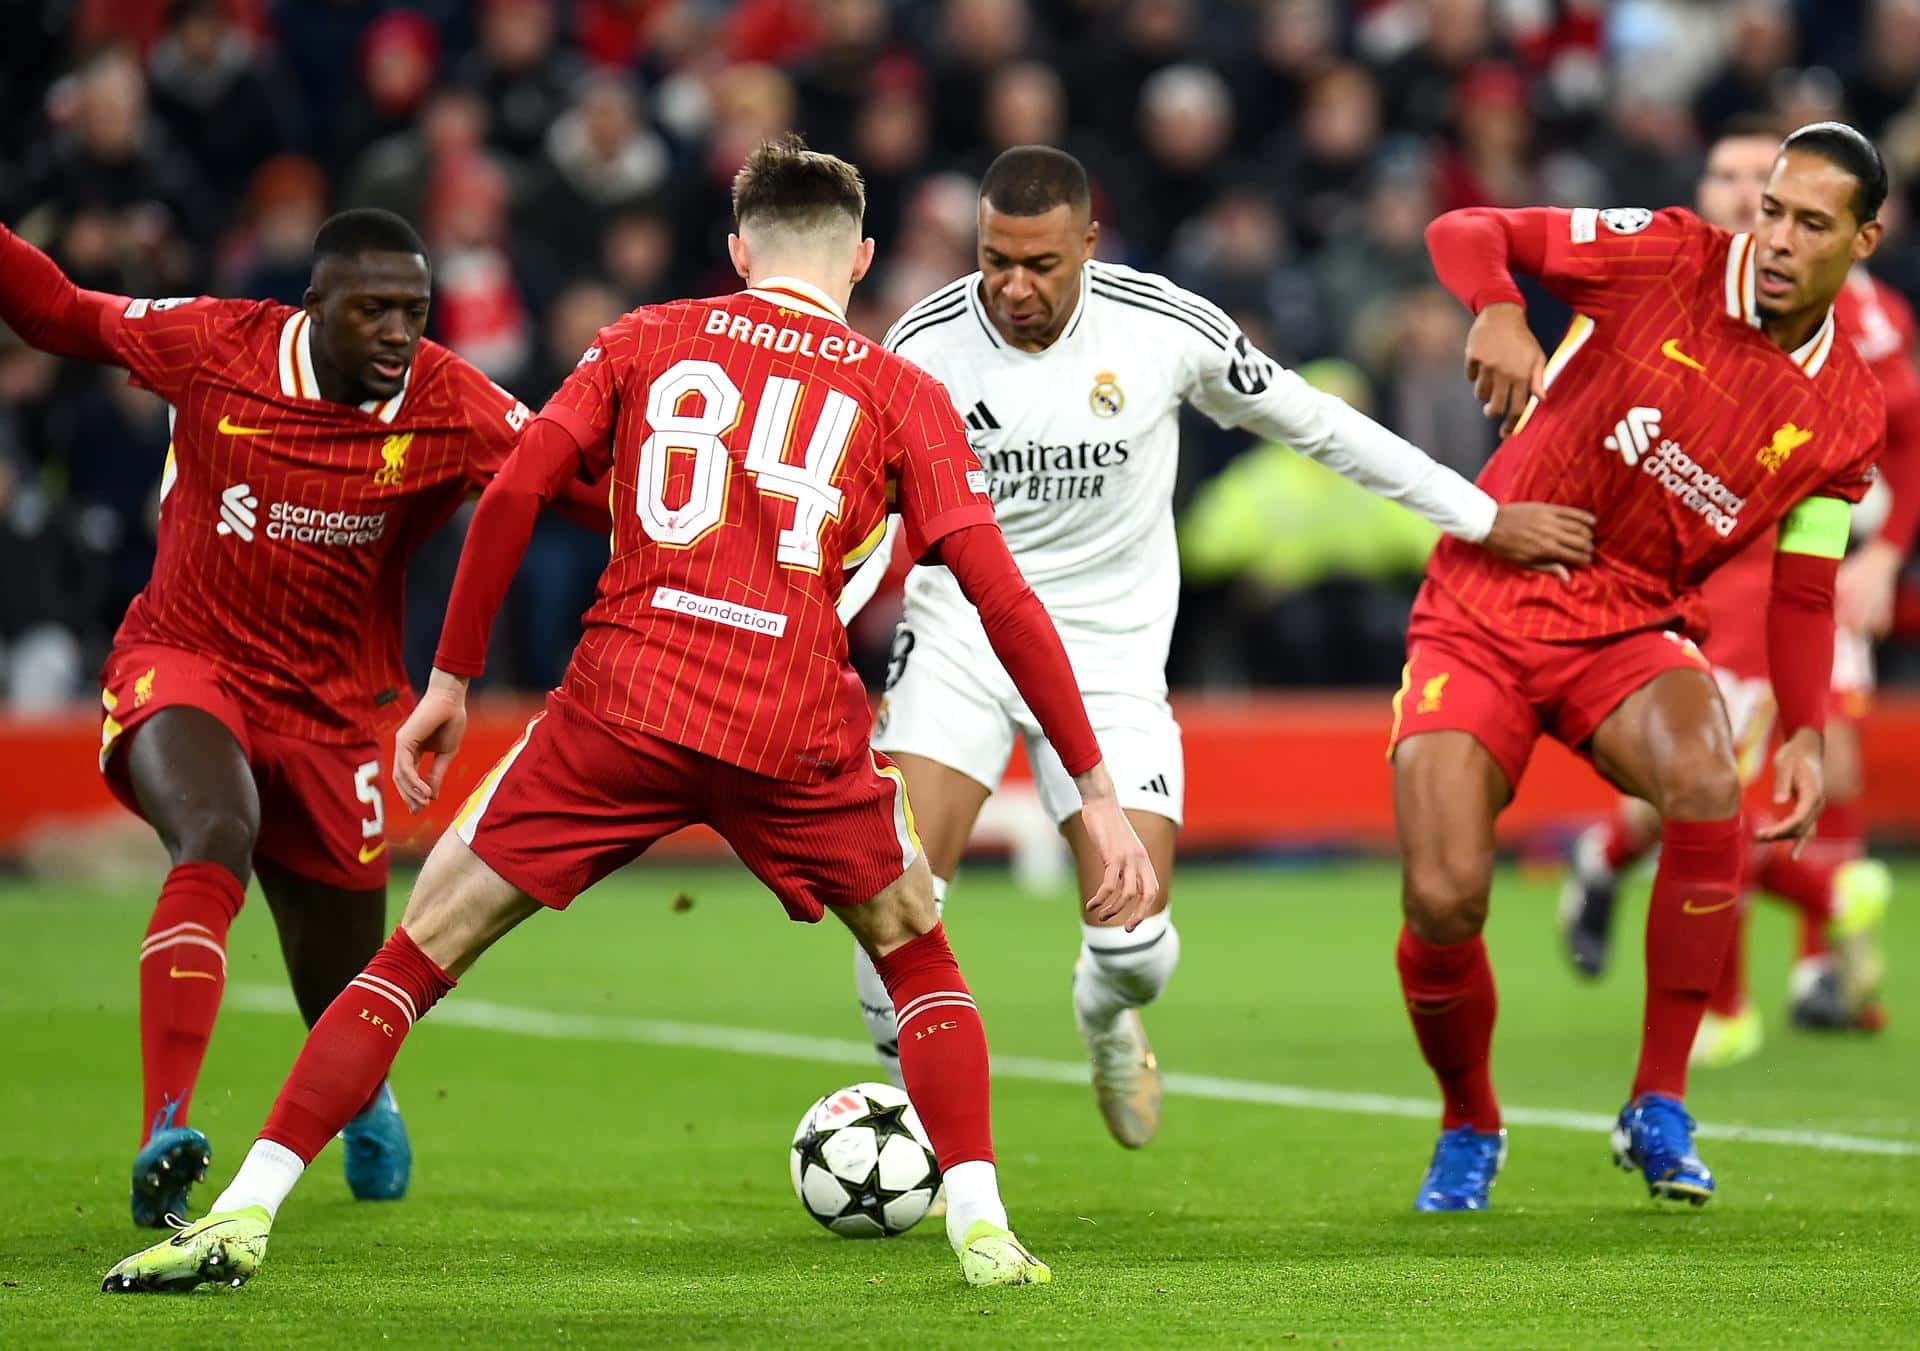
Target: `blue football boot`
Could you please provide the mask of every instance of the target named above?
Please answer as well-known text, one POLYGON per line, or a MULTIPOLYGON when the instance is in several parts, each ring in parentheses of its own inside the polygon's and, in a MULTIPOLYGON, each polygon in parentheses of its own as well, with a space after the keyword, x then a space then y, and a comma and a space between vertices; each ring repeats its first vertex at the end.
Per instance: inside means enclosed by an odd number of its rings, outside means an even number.
POLYGON ((1488 1195, 1507 1154, 1507 1134, 1505 1129, 1490 1133, 1477 1132, 1467 1125, 1440 1133, 1432 1160, 1415 1200, 1415 1210, 1426 1212, 1476 1211, 1487 1209, 1488 1195))
POLYGON ((1640 1170, 1654 1198, 1689 1202, 1697 1207, 1708 1203, 1716 1190, 1711 1172, 1693 1151, 1692 1134, 1695 1124, 1677 1099, 1649 1092, 1629 1102, 1622 1111, 1611 1134, 1614 1162, 1625 1171, 1640 1170))
POLYGON ((406 1131, 390 1086, 384 1082, 371 1103, 342 1128, 345 1176, 353 1196, 360 1200, 396 1200, 404 1197, 410 1179, 411 1153, 406 1131))
POLYGON ((169 1213, 183 1220, 189 1217, 188 1194, 191 1185, 205 1179, 212 1156, 208 1138, 196 1128, 172 1125, 180 1104, 168 1100, 155 1118, 146 1144, 139 1150, 132 1165, 131 1200, 132 1223, 143 1228, 166 1228, 169 1213))

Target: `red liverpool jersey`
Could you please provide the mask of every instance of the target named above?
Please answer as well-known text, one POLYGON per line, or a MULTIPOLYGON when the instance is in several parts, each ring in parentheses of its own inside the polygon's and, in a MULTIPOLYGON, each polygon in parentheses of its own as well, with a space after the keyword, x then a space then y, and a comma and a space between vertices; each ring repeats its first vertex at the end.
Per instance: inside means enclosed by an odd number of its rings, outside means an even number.
POLYGON ((385 402, 349 407, 321 399, 313 369, 306 312, 271 302, 203 299, 173 301, 134 300, 106 327, 105 340, 135 380, 173 405, 173 445, 163 477, 157 555, 152 577, 125 616, 115 642, 159 642, 214 657, 251 718, 273 731, 323 742, 361 741, 371 734, 377 707, 407 694, 399 646, 401 580, 407 556, 502 464, 528 415, 525 407, 457 356, 433 343, 421 343, 402 391, 385 402))
MULTIPOLYGON (((1881 386, 1887 407, 1887 466, 1890 471, 1897 438, 1905 444, 1920 427, 1920 375, 1914 368, 1914 323, 1911 309, 1898 293, 1856 264, 1833 307, 1840 335, 1852 342, 1881 386)), ((1765 675, 1767 670, 1764 616, 1771 586, 1774 534, 1771 530, 1716 570, 1701 587, 1712 636, 1706 652, 1714 664, 1744 675, 1765 675)), ((1894 511, 1907 504, 1895 501, 1894 511)), ((1904 483, 1895 492, 1907 492, 1904 483)))
POLYGON ((1429 563, 1428 577, 1493 629, 1550 641, 1579 641, 1650 627, 1677 627, 1702 638, 1709 628, 1697 588, 1716 567, 1765 534, 1799 501, 1819 494, 1857 502, 1868 487, 1886 421, 1880 387, 1851 343, 1840 341, 1832 314, 1799 351, 1785 353, 1762 333, 1754 299, 1754 240, 1709 226, 1688 211, 1584 210, 1527 213, 1547 217, 1542 283, 1577 312, 1566 337, 1546 367, 1546 393, 1481 473, 1479 484, 1499 501, 1542 500, 1582 507, 1596 514, 1595 559, 1568 583, 1502 562, 1480 548, 1443 538, 1429 563))
POLYGON ((954 529, 995 521, 980 467, 945 388, 919 368, 852 332, 824 293, 783 278, 730 296, 640 308, 604 330, 542 414, 570 432, 595 478, 612 463, 613 550, 564 687, 609 723, 641 730, 760 774, 791 780, 819 781, 864 753, 871 724, 865 694, 847 659, 846 633, 834 610, 847 566, 877 543, 890 503, 900 512, 913 558, 954 529))

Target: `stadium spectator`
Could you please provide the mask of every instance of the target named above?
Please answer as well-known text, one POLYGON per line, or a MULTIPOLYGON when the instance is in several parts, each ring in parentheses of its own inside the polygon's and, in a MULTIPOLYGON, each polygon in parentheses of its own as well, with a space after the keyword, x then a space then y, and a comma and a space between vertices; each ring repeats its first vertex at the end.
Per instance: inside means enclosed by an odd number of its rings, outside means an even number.
POLYGON ((20 217, 46 211, 55 225, 88 208, 148 217, 148 230, 177 229, 204 245, 215 229, 209 202, 191 163, 149 114, 145 78, 137 62, 124 49, 107 48, 86 62, 76 73, 49 91, 54 133, 31 150, 22 177, 20 217))
MULTIPOLYGON (((1789 0, 1738 0, 1728 8, 1727 62, 1699 93, 1693 104, 1695 122, 1709 134, 1738 115, 1765 112, 1773 105, 1774 87, 1779 75, 1797 62, 1799 41, 1793 7, 1789 0)), ((1689 201, 1686 194, 1668 200, 1689 201)))
POLYGON ((353 207, 380 207, 414 221, 421 218, 426 188, 440 164, 480 153, 487 135, 487 107, 471 89, 455 86, 434 91, 414 125, 375 142, 350 165, 341 194, 342 204, 353 207))
POLYGON ((291 305, 300 305, 311 274, 311 240, 327 214, 327 181, 313 161, 294 155, 278 155, 261 162, 247 190, 239 225, 225 242, 216 275, 216 287, 224 293, 275 299, 291 305))
POLYGON ((206 186, 229 200, 243 192, 256 167, 274 155, 299 149, 305 142, 279 72, 250 33, 229 21, 217 0, 185 0, 175 11, 167 33, 153 46, 147 61, 154 115, 195 163, 206 186))
POLYGON ((569 103, 568 90, 584 70, 577 55, 557 49, 554 10, 549 0, 485 0, 480 19, 478 45, 457 67, 457 83, 474 91, 487 107, 490 144, 518 161, 537 157, 550 127, 563 115, 569 103))
POLYGON ((1214 69, 1196 64, 1162 68, 1141 87, 1138 144, 1141 155, 1121 231, 1151 259, 1164 258, 1176 228, 1187 215, 1210 204, 1227 187, 1247 177, 1224 157, 1233 133, 1233 106, 1226 82, 1214 69))
MULTIPOLYGON (((974 156, 984 139, 994 140, 991 124, 996 112, 989 90, 1000 85, 1000 74, 1019 63, 1028 65, 1026 98, 1045 98, 1032 74, 1035 70, 1052 75, 1052 67, 1033 58, 1036 52, 1034 26, 1028 0, 946 0, 941 9, 931 73, 934 146, 944 160, 953 161, 974 156)), ((996 150, 1012 144, 1053 143, 1064 127, 1056 127, 1056 137, 1031 136, 1004 141, 996 150)), ((1055 76, 1055 106, 1065 103, 1055 76)))
POLYGON ((553 123, 514 206, 514 230, 551 274, 564 275, 575 260, 596 257, 604 228, 620 212, 656 199, 668 186, 671 163, 666 142, 647 124, 642 92, 627 76, 603 70, 583 78, 566 113, 553 123))

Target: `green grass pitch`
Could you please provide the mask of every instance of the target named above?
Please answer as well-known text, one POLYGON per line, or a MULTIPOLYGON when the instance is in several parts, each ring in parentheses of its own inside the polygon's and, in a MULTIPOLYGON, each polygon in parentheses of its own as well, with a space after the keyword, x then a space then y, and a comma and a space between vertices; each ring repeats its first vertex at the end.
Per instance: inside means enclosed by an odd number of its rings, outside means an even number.
MULTIPOLYGON (((1878 1039, 1797 1035, 1783 1020, 1788 924, 1778 908, 1760 908, 1752 964, 1769 1038, 1759 1060, 1695 1076, 1691 1106, 1704 1125, 1762 1127, 1778 1137, 1701 1140, 1723 1190, 1706 1210, 1655 1206, 1637 1180, 1610 1167, 1603 1133, 1575 1115, 1617 1111, 1631 1069, 1638 1009, 1638 906, 1629 909, 1618 969, 1595 987, 1577 985, 1557 954, 1550 880, 1503 874, 1489 932, 1504 1005, 1495 1044, 1497 1081, 1508 1106, 1564 1115, 1512 1129, 1512 1153, 1489 1214, 1418 1217, 1409 1203, 1433 1141, 1434 1118, 1393 1114, 1399 1100, 1433 1093, 1400 1009, 1391 956, 1397 921, 1392 871, 1366 864, 1292 869, 1186 868, 1176 882, 1184 964, 1148 1023, 1167 1071, 1208 1078, 1168 1096, 1160 1139, 1138 1154, 1108 1141, 1084 1086, 1063 1080, 1080 1058, 1067 996, 1076 936, 1070 898, 1028 899, 990 868, 963 874, 948 912, 951 932, 1003 1064, 994 1105, 1003 1185, 1018 1230, 1057 1272, 1050 1288, 970 1292, 935 1224, 888 1243, 838 1240, 806 1218, 788 1185, 785 1146, 798 1113, 818 1094, 864 1077, 843 930, 792 926, 740 869, 634 871, 507 939, 409 1040, 395 1079, 417 1153, 412 1195, 397 1205, 352 1203, 331 1146, 282 1212, 263 1275, 244 1290, 111 1300, 96 1293, 103 1270, 146 1239, 127 1224, 126 1173, 137 1126, 134 959, 151 898, 143 892, 0 883, 6 1106, 0 1117, 0 1343, 131 1347, 500 1344, 944 1346, 1030 1345, 1913 1345, 1920 1322, 1920 1006, 1903 994, 1920 975, 1920 931, 1897 913, 1890 945, 1892 1027, 1878 1039)), ((217 1152, 203 1207, 239 1160, 299 1043, 265 906, 255 896, 234 929, 231 987, 194 1109, 217 1152)), ((1905 866, 1902 891, 1920 890, 1920 866, 1905 866)))

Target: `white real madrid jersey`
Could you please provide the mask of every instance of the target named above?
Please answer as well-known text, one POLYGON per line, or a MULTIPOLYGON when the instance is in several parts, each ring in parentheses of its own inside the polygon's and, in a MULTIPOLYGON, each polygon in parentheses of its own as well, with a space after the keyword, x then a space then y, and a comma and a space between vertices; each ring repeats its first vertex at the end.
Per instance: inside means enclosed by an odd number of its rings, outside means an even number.
MULTIPOLYGON (((1397 498, 1452 533, 1478 540, 1490 527, 1495 504, 1473 485, 1256 350, 1222 309, 1163 278, 1109 262, 1084 264, 1078 302, 1056 341, 1039 353, 1012 347, 994 328, 984 305, 977 271, 942 288, 904 313, 884 343, 942 380, 970 431, 1007 544, 1065 640, 1084 689, 1164 689, 1164 667, 1179 590, 1178 552, 1171 505, 1177 467, 1179 406, 1188 402, 1217 422, 1283 441, 1386 496, 1397 498)), ((907 580, 909 621, 979 625, 946 569, 917 566, 907 580)))

